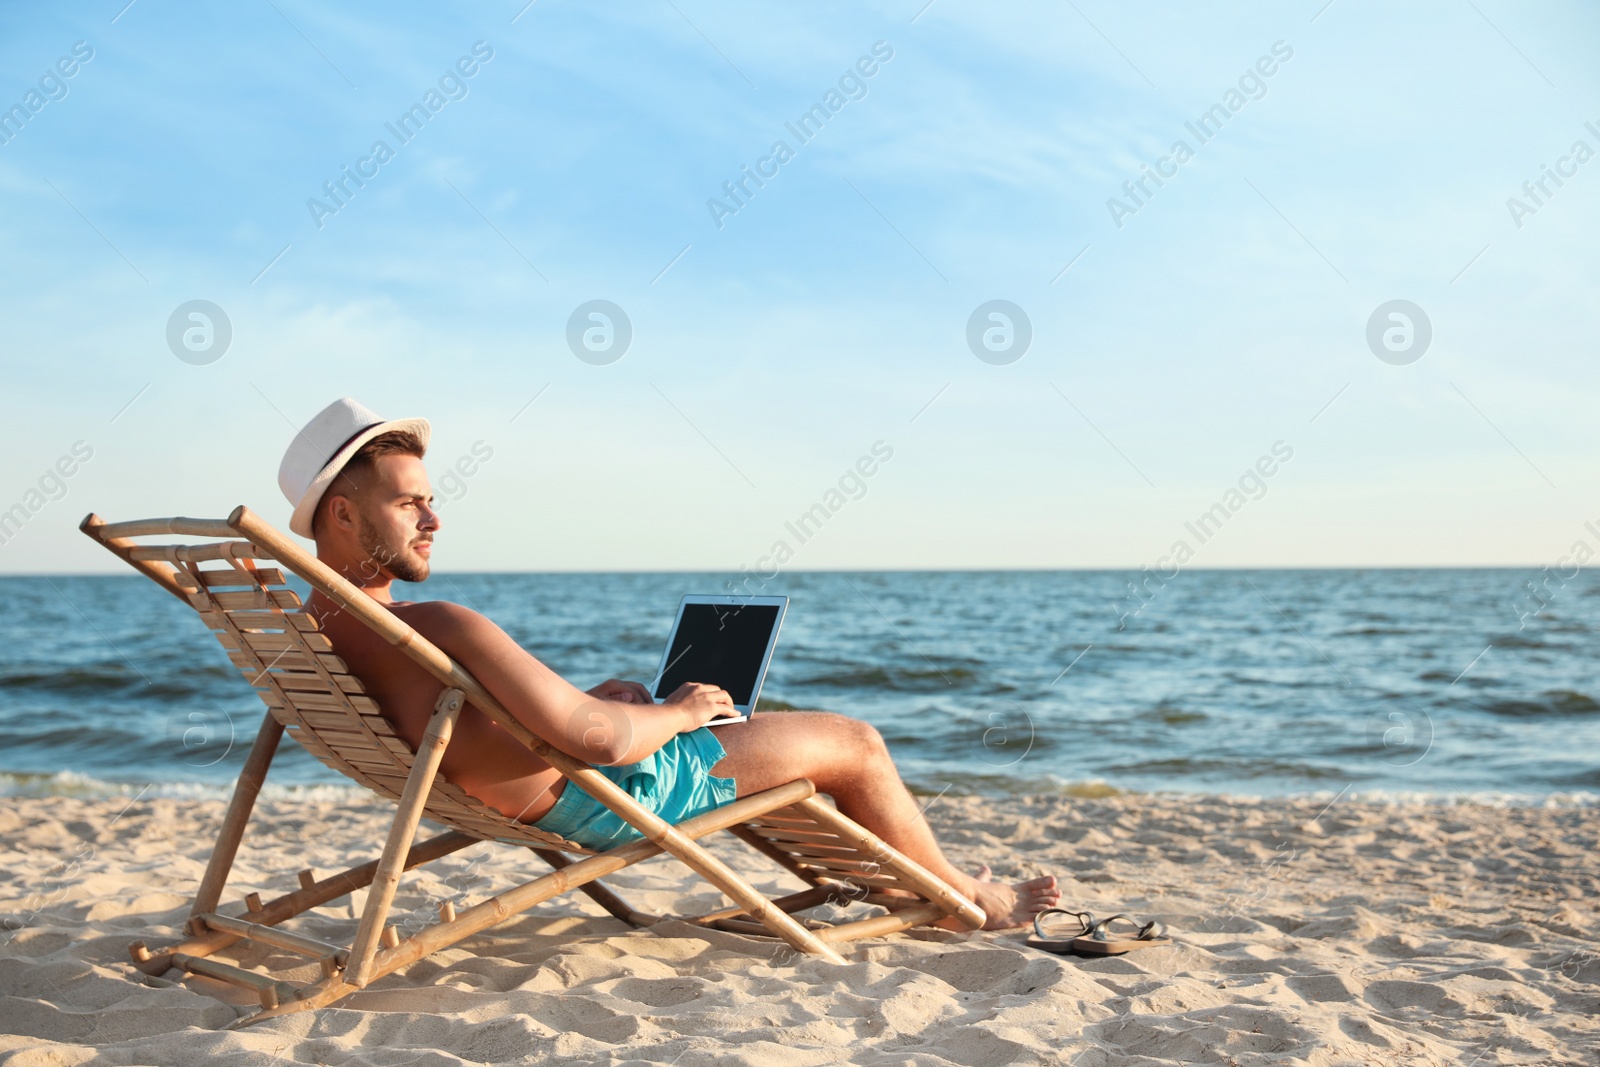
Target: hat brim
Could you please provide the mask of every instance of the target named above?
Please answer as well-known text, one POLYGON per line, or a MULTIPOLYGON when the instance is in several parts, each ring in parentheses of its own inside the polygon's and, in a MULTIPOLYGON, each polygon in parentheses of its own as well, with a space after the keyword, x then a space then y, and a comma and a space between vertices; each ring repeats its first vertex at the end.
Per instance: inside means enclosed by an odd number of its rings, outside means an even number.
POLYGON ((431 425, 426 419, 412 418, 381 422, 365 428, 347 441, 314 478, 294 510, 290 522, 290 530, 303 537, 313 540, 312 517, 327 489, 357 451, 371 439, 395 430, 408 432, 419 438, 425 453, 431 438, 431 425))

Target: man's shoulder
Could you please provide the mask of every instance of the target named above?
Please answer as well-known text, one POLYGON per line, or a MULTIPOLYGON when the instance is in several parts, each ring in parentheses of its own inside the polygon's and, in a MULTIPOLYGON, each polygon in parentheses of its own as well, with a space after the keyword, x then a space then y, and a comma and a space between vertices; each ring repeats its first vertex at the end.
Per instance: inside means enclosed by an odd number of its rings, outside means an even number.
POLYGON ((431 640, 439 641, 455 638, 473 639, 500 632, 500 628, 485 616, 468 607, 448 601, 436 600, 414 602, 392 606, 391 611, 400 619, 431 640))
POLYGON ((391 612, 414 626, 425 623, 435 625, 451 626, 468 625, 487 620, 483 615, 465 606, 444 600, 407 602, 390 606, 391 612))

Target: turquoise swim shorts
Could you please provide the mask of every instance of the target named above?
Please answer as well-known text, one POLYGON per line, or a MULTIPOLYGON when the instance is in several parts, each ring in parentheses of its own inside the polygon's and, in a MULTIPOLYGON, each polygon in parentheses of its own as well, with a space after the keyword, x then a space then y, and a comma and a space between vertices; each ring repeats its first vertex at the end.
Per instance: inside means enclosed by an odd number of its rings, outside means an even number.
MULTIPOLYGON (((655 815, 672 824, 731 802, 736 796, 735 779, 711 776, 711 769, 727 752, 709 727, 673 736, 659 751, 634 764, 595 767, 655 815)), ((552 808, 535 826, 597 851, 643 839, 640 833, 569 780, 552 808)))

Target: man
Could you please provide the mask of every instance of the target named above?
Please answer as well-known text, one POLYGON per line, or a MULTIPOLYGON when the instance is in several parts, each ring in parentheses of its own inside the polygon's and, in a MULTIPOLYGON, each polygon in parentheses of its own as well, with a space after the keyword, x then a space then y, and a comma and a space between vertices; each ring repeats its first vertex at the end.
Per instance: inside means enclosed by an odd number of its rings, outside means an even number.
MULTIPOLYGON (((986 866, 972 876, 949 864, 897 772, 880 733, 864 722, 825 712, 768 713, 712 731, 706 724, 733 711, 729 693, 711 684, 687 683, 658 705, 641 683, 612 679, 581 692, 515 643, 501 628, 476 611, 445 601, 395 602, 390 583, 428 578, 435 537, 441 526, 422 459, 432 430, 425 419, 386 421, 347 397, 318 414, 292 442, 279 471, 280 486, 294 507, 291 530, 316 541, 318 557, 468 669, 520 722, 557 749, 595 765, 662 818, 672 823, 746 795, 805 776, 848 815, 983 907, 991 930, 1020 925, 1060 900, 1056 880, 1049 876, 1009 885, 993 881, 986 866)), ((604 848, 638 838, 638 833, 469 705, 459 717, 440 769, 446 778, 493 808, 590 847, 604 848)), ((419 744, 439 690, 439 682, 318 592, 307 606, 346 663, 413 749, 419 744)))

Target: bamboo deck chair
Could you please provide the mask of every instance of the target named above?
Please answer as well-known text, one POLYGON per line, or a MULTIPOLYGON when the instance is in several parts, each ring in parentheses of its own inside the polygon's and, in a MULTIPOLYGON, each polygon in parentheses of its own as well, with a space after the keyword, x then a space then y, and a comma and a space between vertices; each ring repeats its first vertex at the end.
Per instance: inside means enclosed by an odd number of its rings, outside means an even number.
POLYGON ((564 893, 580 890, 614 917, 642 927, 664 918, 634 909, 598 879, 666 851, 730 898, 731 906, 686 920, 741 933, 779 937, 798 952, 842 963, 834 944, 890 933, 949 917, 974 930, 986 919, 974 903, 815 796, 815 786, 805 778, 737 800, 673 826, 654 816, 592 767, 548 745, 521 724, 463 668, 378 603, 241 505, 225 520, 166 518, 108 524, 92 513, 80 525, 82 531, 197 611, 268 708, 229 803, 180 943, 154 952, 142 941, 129 946, 135 967, 157 976, 174 967, 258 994, 262 1010, 236 1021, 236 1026, 333 1003, 377 979, 564 893), (320 879, 309 868, 298 872, 299 888, 264 903, 256 893, 245 894, 242 914, 223 914, 221 896, 256 798, 285 731, 322 762, 398 804, 386 842, 377 860, 320 879), (463 705, 471 703, 584 790, 642 833, 645 839, 597 853, 491 810, 436 773, 463 705), (277 562, 365 623, 439 680, 443 687, 418 752, 411 751, 337 655, 279 569, 257 561, 277 562), (450 900, 439 902, 439 921, 405 938, 387 921, 402 872, 484 840, 529 848, 553 869, 540 877, 460 909, 450 900), (772 901, 701 845, 698 839, 725 829, 799 877, 805 888, 772 901), (282 928, 283 922, 370 885, 358 927, 348 948, 282 928), (212 957, 221 950, 245 940, 318 961, 321 977, 304 986, 212 957), (885 913, 832 926, 791 914, 829 903, 881 905, 885 913), (224 539, 206 543, 140 545, 135 539, 153 534, 224 539), (445 833, 417 842, 422 817, 450 827, 445 833))

